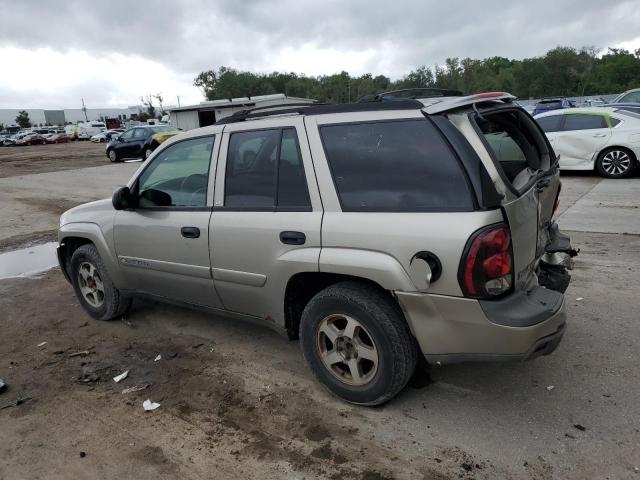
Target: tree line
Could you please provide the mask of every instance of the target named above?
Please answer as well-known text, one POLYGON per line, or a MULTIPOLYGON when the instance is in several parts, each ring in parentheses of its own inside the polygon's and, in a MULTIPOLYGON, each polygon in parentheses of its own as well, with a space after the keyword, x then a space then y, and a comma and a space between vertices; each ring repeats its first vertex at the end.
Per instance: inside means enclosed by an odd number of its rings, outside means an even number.
POLYGON ((194 85, 200 88, 207 100, 284 93, 288 96, 292 96, 317 99, 322 102, 339 103, 355 101, 364 96, 384 91, 408 88, 444 88, 460 90, 466 93, 486 91, 507 91, 522 99, 537 98, 548 96, 577 96, 618 93, 631 88, 640 87, 640 48, 633 53, 626 50, 610 48, 603 55, 594 47, 575 48, 558 46, 542 56, 516 60, 500 57, 492 57, 483 59, 459 58, 447 58, 444 65, 418 67, 394 82, 388 76, 367 74, 353 77, 346 71, 330 75, 310 76, 289 72, 256 73, 225 67, 201 72, 194 80, 194 85))

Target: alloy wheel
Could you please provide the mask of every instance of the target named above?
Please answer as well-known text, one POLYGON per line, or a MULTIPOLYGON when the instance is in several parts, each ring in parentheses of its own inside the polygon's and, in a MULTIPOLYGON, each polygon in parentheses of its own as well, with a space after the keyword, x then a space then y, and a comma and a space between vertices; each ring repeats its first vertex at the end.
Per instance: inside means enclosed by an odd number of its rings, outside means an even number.
POLYGON ((321 321, 316 333, 316 344, 320 358, 325 367, 340 381, 349 385, 362 386, 370 382, 375 376, 378 368, 379 360, 378 350, 371 336, 364 326, 354 318, 343 314, 334 314, 326 317, 321 321))
POLYGON ((631 158, 627 152, 620 150, 612 150, 602 157, 602 168, 609 174, 615 176, 620 176, 627 172, 631 166, 631 158))
POLYGON ((78 286, 83 297, 88 304, 95 308, 101 307, 104 302, 105 294, 104 289, 104 285, 97 270, 94 265, 89 262, 82 262, 78 269, 78 286))

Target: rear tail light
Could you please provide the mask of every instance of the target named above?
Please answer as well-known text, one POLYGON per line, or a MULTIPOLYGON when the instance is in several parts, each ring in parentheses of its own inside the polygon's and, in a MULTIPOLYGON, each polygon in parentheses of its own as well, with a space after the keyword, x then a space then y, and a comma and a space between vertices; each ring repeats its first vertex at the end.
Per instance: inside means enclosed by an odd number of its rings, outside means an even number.
POLYGON ((460 266, 459 279, 464 295, 475 298, 492 298, 511 291, 513 284, 513 259, 510 230, 506 224, 496 224, 479 230, 472 235, 467 244, 463 258, 460 266))

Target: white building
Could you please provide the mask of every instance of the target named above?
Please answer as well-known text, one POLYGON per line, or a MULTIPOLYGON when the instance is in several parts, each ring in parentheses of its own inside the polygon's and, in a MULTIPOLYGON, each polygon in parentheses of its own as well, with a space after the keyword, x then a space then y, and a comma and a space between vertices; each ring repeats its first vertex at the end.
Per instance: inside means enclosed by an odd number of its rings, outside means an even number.
POLYGON ((259 107, 305 103, 314 103, 316 100, 297 97, 289 97, 283 94, 268 95, 217 100, 211 101, 204 101, 196 105, 177 107, 168 107, 164 109, 170 112, 170 118, 169 122, 177 128, 184 130, 189 130, 205 126, 211 125, 221 119, 229 116, 239 111, 259 107))
MULTIPOLYGON (((82 109, 72 109, 49 110, 41 109, 25 109, 28 113, 32 125, 47 124, 64 124, 68 122, 74 123, 81 122, 85 122, 85 115, 82 109)), ((121 120, 129 120, 132 114, 137 114, 146 108, 139 106, 130 106, 125 108, 87 108, 86 112, 88 121, 95 121, 101 118, 117 118, 121 120)), ((18 114, 22 109, 0 109, 0 123, 6 125, 13 125, 18 114)))

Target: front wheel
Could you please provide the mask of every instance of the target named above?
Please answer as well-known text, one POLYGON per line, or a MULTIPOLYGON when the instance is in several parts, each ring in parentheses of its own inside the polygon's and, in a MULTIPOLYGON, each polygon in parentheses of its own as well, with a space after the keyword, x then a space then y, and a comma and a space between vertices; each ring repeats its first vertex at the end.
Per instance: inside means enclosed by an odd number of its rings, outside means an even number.
POLYGON ((117 154, 115 150, 114 149, 110 149, 112 150, 109 150, 108 155, 109 158, 112 163, 117 162, 119 159, 117 154))
POLYGON ((76 296, 87 313, 97 320, 110 320, 123 315, 130 306, 131 300, 123 296, 113 283, 95 246, 91 244, 87 244, 80 247, 73 253, 70 264, 70 273, 76 296))
POLYGON ((372 286, 355 282, 340 282, 325 289, 312 298, 303 311, 300 326, 300 337, 304 357, 315 376, 330 392, 349 402, 364 405, 378 405, 390 400, 406 385, 414 371, 417 358, 417 346, 400 309, 390 296, 372 286))
POLYGON ((632 153, 622 148, 611 148, 601 152, 596 161, 596 170, 603 176, 609 178, 623 178, 629 176, 634 169, 636 160, 632 153))

